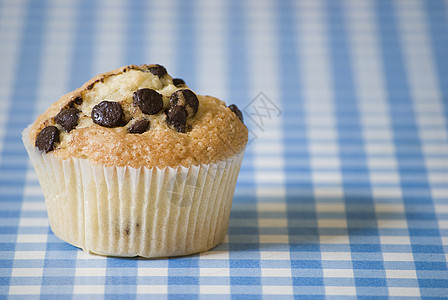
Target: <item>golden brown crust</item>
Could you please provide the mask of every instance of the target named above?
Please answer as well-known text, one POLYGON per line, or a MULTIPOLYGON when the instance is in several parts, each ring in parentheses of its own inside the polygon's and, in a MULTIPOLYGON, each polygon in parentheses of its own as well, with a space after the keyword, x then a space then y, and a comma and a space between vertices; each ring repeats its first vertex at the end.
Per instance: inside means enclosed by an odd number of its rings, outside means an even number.
MULTIPOLYGON (((216 162, 230 157, 242 151, 247 143, 248 133, 247 128, 230 109, 226 107, 224 102, 210 96, 199 96, 199 109, 195 116, 187 121, 187 125, 192 127, 185 133, 180 133, 166 124, 164 112, 147 117, 150 122, 150 129, 142 134, 130 134, 126 127, 108 128, 92 123, 89 117, 92 104, 90 100, 98 102, 104 100, 104 89, 107 84, 116 84, 116 81, 108 79, 121 74, 130 73, 130 70, 145 71, 149 66, 145 65, 139 66, 132 65, 114 70, 97 76, 87 82, 80 88, 61 97, 59 101, 50 106, 45 113, 38 117, 32 126, 30 133, 30 138, 33 142, 42 128, 49 125, 54 125, 54 117, 76 97, 81 96, 86 99, 80 108, 85 122, 68 133, 61 133, 61 142, 52 153, 65 160, 70 157, 87 158, 95 164, 103 164, 107 166, 156 167, 162 168, 167 166, 174 167, 181 165, 185 166, 216 162), (100 99, 95 99, 95 95, 100 95, 100 99)), ((135 90, 141 80, 151 80, 153 75, 146 72, 142 72, 138 74, 134 72, 130 78, 129 88, 135 90)), ((163 81, 157 89, 165 97, 175 89, 170 76, 165 74, 163 81)), ((136 113, 126 89, 120 101, 125 110, 132 112, 134 118, 138 118, 141 114, 136 113)))
POLYGON ((90 90, 93 85, 98 82, 104 81, 105 78, 123 73, 131 69, 135 69, 140 70, 140 66, 134 65, 130 65, 128 66, 124 66, 108 72, 100 74, 94 77, 85 83, 81 87, 62 96, 58 101, 54 103, 42 114, 36 119, 31 128, 29 137, 34 141, 39 131, 53 121, 49 120, 53 117, 78 96, 81 96, 86 90, 90 90))

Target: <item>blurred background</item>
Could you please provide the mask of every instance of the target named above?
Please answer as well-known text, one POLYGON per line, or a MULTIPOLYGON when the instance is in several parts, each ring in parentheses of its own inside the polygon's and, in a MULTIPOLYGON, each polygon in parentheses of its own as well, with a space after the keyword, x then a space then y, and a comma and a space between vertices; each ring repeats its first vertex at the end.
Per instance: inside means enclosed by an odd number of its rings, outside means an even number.
MULTIPOLYGON (((307 252, 315 264, 290 264, 284 267, 292 270, 286 282, 306 294, 338 294, 334 286, 345 285, 345 295, 370 295, 439 296, 447 292, 448 206, 448 1, 403 0, 391 1, 382 0, 244 1, 198 1, 42 0, 2 0, 0 6, 0 187, 3 204, 3 221, 12 233, 12 244, 17 246, 16 235, 21 232, 20 217, 37 210, 45 218, 43 199, 20 140, 20 132, 60 96, 78 87, 95 75, 124 65, 157 63, 165 66, 172 77, 180 77, 199 94, 209 94, 240 107, 250 132, 250 138, 236 191, 228 238, 222 249, 240 251, 229 256, 260 260, 260 255, 250 251, 261 248, 294 254, 307 252), (338 281, 325 279, 324 251, 342 251, 349 275, 338 281), (305 268, 316 281, 294 281, 290 276, 305 276, 305 268), (401 257, 405 257, 405 263, 392 264, 401 257)), ((40 228, 52 239, 56 239, 46 225, 40 228)), ((254 281, 250 290, 260 288, 264 281, 254 281)), ((260 275, 259 264, 254 264, 253 271, 260 275)), ((337 278, 340 274, 333 272, 330 278, 337 278)))
MULTIPOLYGON (((239 184, 251 195, 264 189, 273 194, 285 196, 287 188, 308 192, 317 187, 341 195, 344 184, 353 185, 345 193, 370 192, 371 184, 386 184, 396 194, 401 182, 409 178, 399 178, 400 167, 411 172, 424 171, 429 167, 446 166, 447 145, 448 45, 447 3, 443 1, 372 1, 368 0, 344 1, 154 1, 30 1, 1 1, 0 18, 0 57, 3 70, 0 81, 3 151, 1 158, 6 163, 24 163, 24 151, 17 139, 21 130, 62 95, 78 87, 97 74, 129 64, 157 63, 164 65, 173 77, 182 77, 190 87, 200 94, 211 94, 229 103, 235 103, 243 110, 250 133, 250 142, 239 184)), ((412 189, 425 183, 416 174, 406 186, 412 189)))
MULTIPOLYGON (((447 48, 448 44, 447 3, 442 1, 268 1, 100 1, 19 1, 1 1, 0 20, 0 57, 3 69, 0 83, 3 129, 0 137, 15 140, 22 128, 63 94, 77 88, 94 75, 128 64, 158 63, 164 65, 172 76, 184 78, 190 87, 200 94, 210 94, 243 108, 252 136, 245 167, 262 170, 242 174, 242 180, 262 186, 266 184, 280 186, 308 182, 314 176, 318 183, 341 184, 341 159, 359 156, 367 164, 365 153, 395 155, 394 143, 405 139, 402 149, 414 162, 412 143, 418 148, 422 138, 430 143, 423 146, 446 153, 446 126, 448 82, 447 48), (259 95, 263 100, 252 102, 259 95)), ((357 180, 368 175, 364 171, 345 174, 357 180)), ((17 151, 2 154, 13 159, 17 151)))

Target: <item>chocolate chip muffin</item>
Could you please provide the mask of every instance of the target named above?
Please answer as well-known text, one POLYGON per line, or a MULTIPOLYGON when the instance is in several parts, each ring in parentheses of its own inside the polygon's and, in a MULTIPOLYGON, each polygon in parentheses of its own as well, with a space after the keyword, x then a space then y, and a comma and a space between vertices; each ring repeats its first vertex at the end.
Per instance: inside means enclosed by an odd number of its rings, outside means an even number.
POLYGON ((44 194, 51 226, 54 233, 62 239, 87 251, 104 255, 157 257, 189 254, 209 249, 222 241, 226 233, 233 193, 247 140, 248 132, 243 122, 243 115, 236 105, 228 105, 214 97, 197 95, 181 78, 172 78, 162 65, 131 65, 102 74, 90 80, 80 88, 64 96, 52 105, 23 132, 23 140, 39 178, 44 194))

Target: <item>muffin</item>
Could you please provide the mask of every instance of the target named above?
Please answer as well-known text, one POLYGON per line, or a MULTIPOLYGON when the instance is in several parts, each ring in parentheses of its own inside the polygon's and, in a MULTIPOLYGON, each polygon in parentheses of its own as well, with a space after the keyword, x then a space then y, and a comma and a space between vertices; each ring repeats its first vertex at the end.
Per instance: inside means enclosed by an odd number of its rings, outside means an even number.
POLYGON ((222 241, 226 234, 233 195, 248 136, 241 112, 235 105, 228 105, 214 97, 198 95, 188 87, 182 79, 173 79, 162 65, 130 65, 97 76, 76 90, 65 95, 52 105, 29 126, 23 131, 23 140, 43 190, 51 228, 59 238, 86 251, 102 255, 123 256, 160 257, 187 255, 211 249, 222 241))

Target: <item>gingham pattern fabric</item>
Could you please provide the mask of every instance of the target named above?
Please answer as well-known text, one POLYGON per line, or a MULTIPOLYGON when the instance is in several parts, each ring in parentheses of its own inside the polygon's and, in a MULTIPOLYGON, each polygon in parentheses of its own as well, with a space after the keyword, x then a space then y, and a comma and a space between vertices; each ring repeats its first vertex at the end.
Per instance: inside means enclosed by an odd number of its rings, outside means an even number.
POLYGON ((307 296, 348 299, 365 296, 375 298, 415 298, 448 297, 448 1, 402 0, 398 1, 350 0, 279 1, 261 0, 199 1, 23 0, 2 0, 0 8, 0 297, 87 298, 145 298, 149 295, 155 298, 256 298, 277 299, 307 296), (109 258, 87 254, 55 237, 49 227, 43 196, 20 139, 21 130, 61 95, 77 87, 95 75, 126 64, 160 63, 174 76, 183 78, 199 94, 211 94, 241 107, 250 132, 250 140, 236 189, 227 239, 223 244, 206 253, 180 258, 150 260, 109 258))

